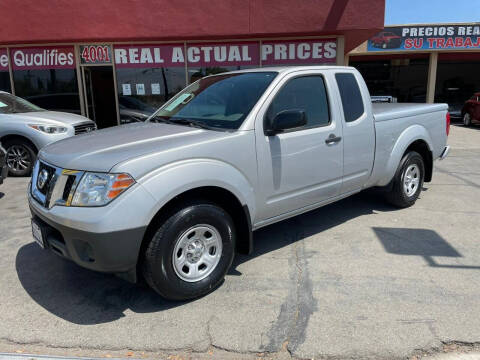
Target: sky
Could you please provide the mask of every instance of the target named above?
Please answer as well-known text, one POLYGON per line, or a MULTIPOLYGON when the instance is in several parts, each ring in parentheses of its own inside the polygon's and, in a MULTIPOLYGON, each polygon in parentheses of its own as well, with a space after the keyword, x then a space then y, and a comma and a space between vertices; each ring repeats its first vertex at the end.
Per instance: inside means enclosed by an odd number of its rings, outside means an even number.
POLYGON ((480 0, 386 0, 385 19, 385 25, 390 25, 414 23, 440 23, 463 22, 480 22, 480 0))

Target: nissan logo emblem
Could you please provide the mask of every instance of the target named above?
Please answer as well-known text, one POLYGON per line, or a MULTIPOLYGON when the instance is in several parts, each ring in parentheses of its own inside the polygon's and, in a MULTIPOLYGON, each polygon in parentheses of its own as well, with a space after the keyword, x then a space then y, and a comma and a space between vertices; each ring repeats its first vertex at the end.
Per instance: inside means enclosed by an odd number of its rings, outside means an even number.
POLYGON ((49 174, 47 170, 44 169, 39 173, 37 181, 37 185, 39 189, 43 189, 48 179, 49 175, 49 174))

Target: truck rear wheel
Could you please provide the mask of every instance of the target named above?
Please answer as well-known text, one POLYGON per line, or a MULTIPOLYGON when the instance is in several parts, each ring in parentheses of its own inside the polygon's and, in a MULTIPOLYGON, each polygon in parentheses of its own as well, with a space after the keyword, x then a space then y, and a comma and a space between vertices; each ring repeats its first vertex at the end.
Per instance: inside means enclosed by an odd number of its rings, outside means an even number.
POLYGON ((401 208, 412 206, 418 198, 422 189, 425 175, 425 168, 423 159, 421 155, 415 151, 411 151, 404 155, 400 163, 399 167, 393 180, 392 189, 387 195, 387 200, 394 205, 401 208))
POLYGON ((227 212, 215 204, 203 201, 193 201, 176 208, 172 211, 163 223, 159 224, 145 251, 143 266, 143 274, 146 281, 153 289, 163 297, 172 300, 187 300, 197 298, 206 294, 217 288, 221 284, 233 261, 235 250, 235 230, 233 221, 227 212))

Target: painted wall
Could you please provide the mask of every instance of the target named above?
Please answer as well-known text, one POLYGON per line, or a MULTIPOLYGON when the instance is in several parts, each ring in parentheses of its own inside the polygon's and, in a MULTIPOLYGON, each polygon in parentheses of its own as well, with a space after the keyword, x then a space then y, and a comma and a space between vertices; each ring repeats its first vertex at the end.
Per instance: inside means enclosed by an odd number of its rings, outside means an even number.
POLYGON ((12 15, 0 17, 0 44, 42 43, 51 42, 130 41, 231 38, 266 36, 345 35, 345 51, 350 50, 383 28, 385 0, 130 0, 83 0, 79 1, 63 0, 40 1, 36 0, 1 0, 0 5, 0 13, 12 15))

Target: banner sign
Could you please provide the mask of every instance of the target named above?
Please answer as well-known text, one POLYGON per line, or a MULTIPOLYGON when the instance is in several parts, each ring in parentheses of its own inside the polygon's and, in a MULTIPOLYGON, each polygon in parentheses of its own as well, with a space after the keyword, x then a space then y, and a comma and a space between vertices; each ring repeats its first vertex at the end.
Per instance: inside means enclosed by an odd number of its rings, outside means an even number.
POLYGON ((14 70, 30 70, 53 69, 75 69, 75 64, 74 47, 53 47, 29 47, 10 49, 12 68, 14 70))
POLYGON ((8 71, 8 59, 7 50, 5 49, 1 49, 0 47, 0 71, 8 71))
POLYGON ((184 67, 186 60, 189 67, 251 66, 260 67, 260 56, 263 65, 312 64, 336 63, 336 39, 320 39, 319 40, 263 41, 260 52, 260 42, 251 41, 226 43, 193 43, 187 45, 186 52, 183 44, 135 45, 114 45, 114 60, 117 68, 141 68, 184 67))
POLYGON ((367 51, 373 51, 423 50, 441 50, 476 49, 480 48, 480 25, 416 25, 413 26, 386 27, 384 30, 368 40, 367 51))
POLYGON ((112 60, 111 49, 111 45, 80 45, 80 60, 81 64, 111 64, 112 60))
POLYGON ((117 68, 150 68, 173 67, 185 67, 184 44, 166 44, 164 45, 115 45, 114 50, 115 64, 117 68))
POLYGON ((318 40, 266 41, 262 42, 262 65, 274 65, 311 64, 336 63, 336 39, 318 39, 318 40))
POLYGON ((189 67, 195 66, 196 67, 234 66, 259 66, 259 42, 239 42, 237 43, 212 43, 190 44, 187 47, 187 57, 189 67))

